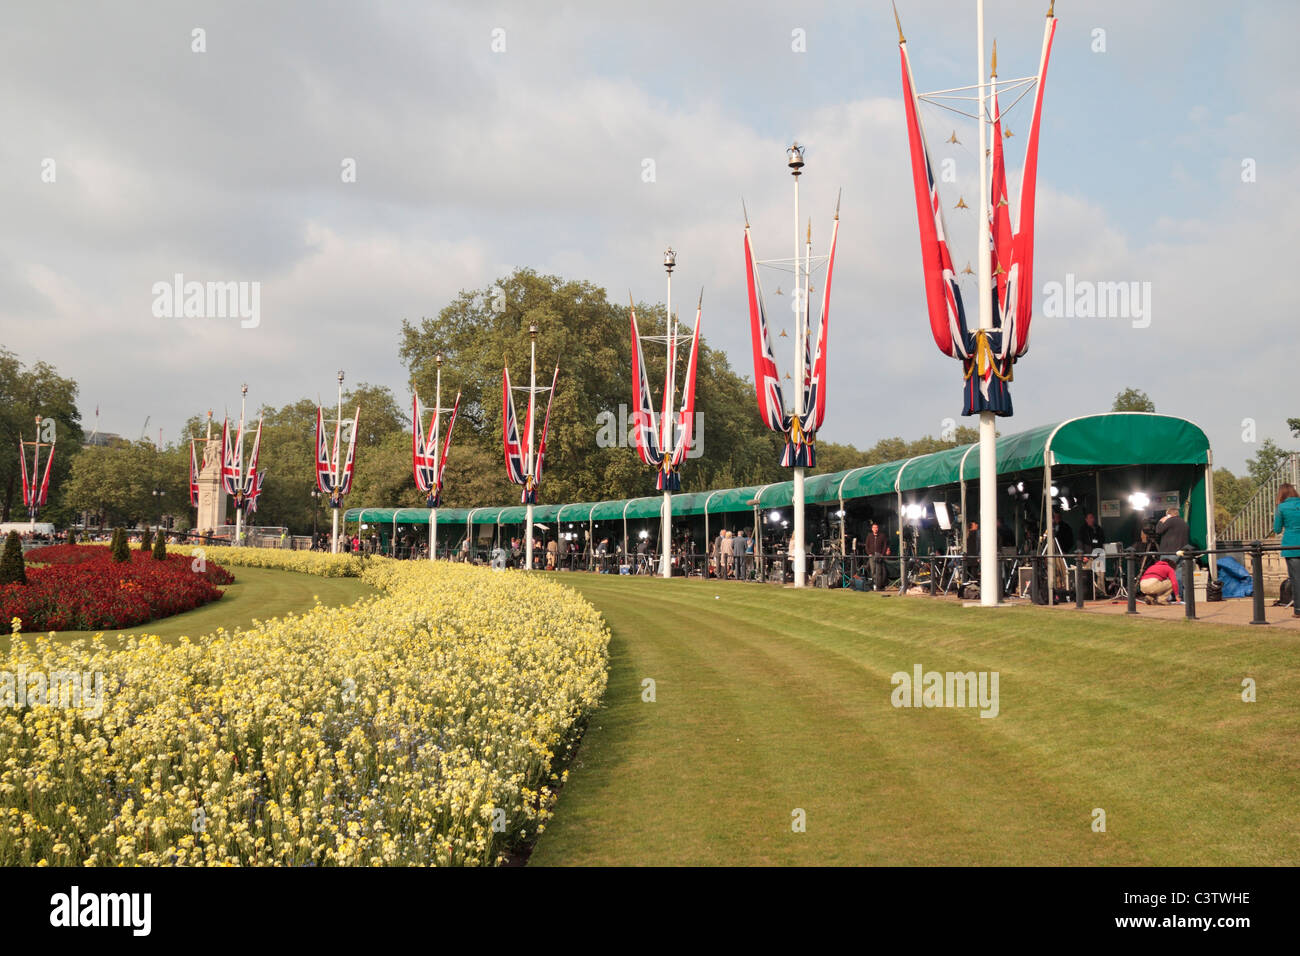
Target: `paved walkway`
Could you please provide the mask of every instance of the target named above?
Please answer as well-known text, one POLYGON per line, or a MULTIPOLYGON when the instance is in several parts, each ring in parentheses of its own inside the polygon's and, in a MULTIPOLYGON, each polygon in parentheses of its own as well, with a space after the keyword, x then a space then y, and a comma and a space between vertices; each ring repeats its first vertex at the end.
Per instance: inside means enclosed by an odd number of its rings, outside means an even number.
MULTIPOLYGON (((1220 625, 1249 625, 1253 617, 1253 598, 1244 598, 1213 602, 1197 602, 1195 608, 1197 622, 1208 622, 1220 625)), ((1296 617, 1291 607, 1272 607, 1272 599, 1265 599, 1265 615, 1270 627, 1275 625, 1291 630, 1300 631, 1300 617, 1296 617)), ((1184 605, 1161 605, 1149 606, 1139 600, 1137 607, 1139 617, 1164 620, 1185 620, 1186 609, 1184 605)), ((1096 613, 1125 614, 1127 610, 1127 601, 1114 604, 1107 602, 1086 602, 1084 610, 1096 613)), ((1076 611, 1072 604, 1065 607, 1076 611)))

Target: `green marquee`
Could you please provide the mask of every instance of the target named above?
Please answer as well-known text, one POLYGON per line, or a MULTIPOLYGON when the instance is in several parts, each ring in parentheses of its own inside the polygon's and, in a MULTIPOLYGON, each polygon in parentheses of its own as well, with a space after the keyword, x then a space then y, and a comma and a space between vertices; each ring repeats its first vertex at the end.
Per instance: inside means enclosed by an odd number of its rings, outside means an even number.
MULTIPOLYGON (((997 438, 998 475, 1037 472, 1048 466, 1209 465, 1211 458, 1208 438, 1197 425, 1177 417, 1137 412, 1090 415, 997 438)), ((805 491, 809 504, 824 504, 972 481, 979 478, 979 446, 968 445, 914 458, 807 477, 805 491)), ((673 517, 748 511, 791 506, 794 486, 788 481, 768 485, 676 494, 673 498, 673 517)), ((603 521, 658 518, 662 502, 660 495, 623 500, 536 506, 534 520, 539 523, 603 521)), ((438 526, 524 523, 527 509, 517 505, 504 507, 442 508, 438 510, 438 526)), ((428 508, 357 508, 346 511, 344 520, 377 524, 428 525, 428 508)))

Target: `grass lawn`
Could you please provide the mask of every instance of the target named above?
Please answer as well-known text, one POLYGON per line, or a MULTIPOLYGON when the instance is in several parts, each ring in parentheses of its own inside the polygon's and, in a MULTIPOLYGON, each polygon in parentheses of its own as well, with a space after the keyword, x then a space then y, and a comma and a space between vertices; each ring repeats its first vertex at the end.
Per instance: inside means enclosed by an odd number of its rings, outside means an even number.
POLYGON ((612 631, 610 680, 604 704, 589 727, 552 819, 531 857, 531 864, 731 864, 1294 865, 1300 862, 1300 660, 1294 631, 1136 620, 1030 607, 984 610, 931 600, 711 582, 565 574, 557 576, 600 609, 612 631), (1000 714, 988 720, 975 708, 894 708, 890 675, 918 664, 928 671, 998 671, 1000 714), (1257 703, 1242 702, 1242 680, 1257 682, 1257 703), (646 677, 655 680, 655 703, 641 700, 646 677), (1094 807, 1105 810, 1105 832, 1093 832, 1094 807), (806 832, 792 832, 794 810, 806 813, 806 832))
MULTIPOLYGON (((156 634, 172 642, 181 636, 198 637, 224 627, 229 631, 250 625, 255 618, 263 620, 288 613, 306 611, 315 605, 317 595, 324 605, 348 605, 360 598, 376 593, 375 589, 355 578, 329 578, 289 571, 248 567, 229 567, 236 579, 235 583, 225 586, 222 598, 195 610, 124 629, 123 634, 156 634)), ((60 641, 94 637, 93 631, 58 631, 60 641)), ((10 639, 7 631, 0 634, 0 652, 8 652, 10 639)), ((106 637, 115 632, 105 631, 106 637)))

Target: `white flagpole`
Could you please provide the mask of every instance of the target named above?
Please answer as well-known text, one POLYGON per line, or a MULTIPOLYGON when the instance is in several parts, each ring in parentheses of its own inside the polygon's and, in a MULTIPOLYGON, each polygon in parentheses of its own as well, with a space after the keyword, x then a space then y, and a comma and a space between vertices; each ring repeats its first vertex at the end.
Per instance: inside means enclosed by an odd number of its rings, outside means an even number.
MULTIPOLYGON (((534 451, 533 447, 534 431, 536 385, 535 372, 535 353, 537 330, 537 325, 529 325, 530 341, 530 378, 528 422, 526 482, 532 481, 535 495, 534 464, 534 451)), ((525 549, 526 569, 533 569, 534 504, 530 499, 526 506, 526 538, 525 549)))
MULTIPOLYGON (((996 525, 997 503, 996 433, 995 414, 984 410, 980 415, 980 524, 979 533, 981 578, 980 595, 982 606, 996 606, 999 602, 999 584, 996 525)), ((990 186, 988 172, 986 99, 988 78, 985 71, 984 18, 984 0, 977 0, 977 29, 979 88, 978 110, 979 140, 980 212, 977 217, 979 270, 978 281, 978 313, 980 330, 993 329, 991 257, 988 231, 990 219, 990 186)), ((973 375, 979 376, 978 359, 973 375)), ((980 383, 976 380, 973 384, 977 389, 980 383)))
POLYGON ((332 553, 338 554, 339 550, 339 513, 342 499, 338 497, 341 477, 341 461, 343 454, 340 436, 342 423, 341 414, 342 386, 344 378, 344 370, 338 370, 338 400, 336 424, 336 437, 334 449, 335 457, 332 463, 332 469, 334 474, 333 489, 334 499, 332 503, 332 553))
MULTIPOLYGON (((674 428, 671 411, 675 401, 675 348, 677 331, 671 304, 671 279, 675 261, 675 254, 671 247, 666 251, 664 263, 667 273, 666 361, 667 365, 666 383, 669 393, 665 398, 664 408, 669 411, 665 421, 661 423, 661 450, 667 460, 671 463, 672 449, 675 441, 674 428)), ((661 522, 661 577, 671 578, 671 554, 670 549, 672 512, 671 491, 664 487, 661 522)))
MULTIPOLYGON (((806 559, 804 510, 805 498, 803 466, 795 466, 793 470, 793 535, 790 544, 790 552, 794 562, 794 587, 799 588, 805 587, 805 563, 806 559)), ((796 419, 801 419, 803 408, 804 354, 806 331, 806 316, 807 302, 804 294, 805 301, 796 301, 795 364, 796 373, 794 382, 793 413, 796 419)), ((797 300, 801 294, 800 273, 799 206, 799 178, 803 165, 802 150, 796 142, 787 152, 794 182, 794 289, 797 300)))
MULTIPOLYGON (((37 415, 35 419, 36 430, 34 437, 34 469, 31 480, 29 516, 31 533, 35 533, 35 521, 38 509, 38 502, 40 474, 39 457, 39 450, 41 446, 40 437, 40 430, 41 416, 37 415)), ((20 449, 25 456, 25 448, 22 448, 20 436, 20 449)))
MULTIPOLYGON (((441 409, 440 394, 441 367, 443 360, 442 352, 436 354, 437 370, 433 429, 434 435, 432 452, 434 465, 435 494, 437 489, 436 483, 438 476, 437 470, 440 463, 440 415, 441 409)), ((437 524, 437 506, 430 508, 429 525, 429 560, 436 560, 437 524)))
POLYGON ((244 497, 243 493, 244 481, 243 437, 247 388, 246 383, 241 386, 241 411, 237 442, 239 446, 237 460, 239 464, 236 476, 237 488, 240 492, 236 500, 236 520, 235 547, 243 546, 243 505, 244 497))

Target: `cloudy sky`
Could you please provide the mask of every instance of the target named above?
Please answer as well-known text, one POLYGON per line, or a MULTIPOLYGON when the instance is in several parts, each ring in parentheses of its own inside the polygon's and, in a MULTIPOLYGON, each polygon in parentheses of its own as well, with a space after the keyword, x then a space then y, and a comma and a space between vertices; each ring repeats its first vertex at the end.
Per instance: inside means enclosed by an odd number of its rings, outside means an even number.
MULTIPOLYGON (((893 17, 888 2, 722 3, 56 3, 15 0, 0 10, 0 169, 0 329, 0 342, 29 362, 43 358, 80 382, 87 425, 137 438, 146 418, 171 443, 193 409, 236 407, 243 379, 253 401, 275 404, 332 390, 335 370, 406 393, 406 373, 396 358, 400 321, 437 313, 460 288, 482 288, 519 265, 600 284, 617 300, 663 298, 662 249, 677 248, 679 290, 705 289, 705 335, 751 375, 743 270, 741 197, 747 204, 760 257, 788 256, 794 240, 784 147, 793 139, 808 144, 801 207, 824 251, 838 188, 844 198, 832 309, 827 438, 867 447, 883 436, 935 434, 960 411, 960 368, 935 349, 926 320, 893 17), (153 287, 180 272, 187 280, 260 283, 260 325, 244 329, 237 318, 155 317, 153 287)), ((1150 291, 1147 318, 1036 316, 1030 352, 1017 367, 1010 431, 1106 408, 1120 389, 1142 387, 1162 411, 1194 419, 1208 431, 1219 462, 1239 471, 1256 446, 1243 439, 1243 420, 1288 445, 1284 418, 1300 414, 1291 265, 1300 210, 1300 74, 1294 51, 1300 6, 1284 2, 1062 2, 1043 122, 1038 209, 1038 303, 1048 282, 1136 282, 1150 291)), ((898 0, 919 87, 927 91, 975 81, 974 0, 898 0)), ((1005 79, 1035 72, 1047 0, 987 0, 986 29, 1005 79)), ((924 117, 937 163, 951 157, 957 176, 945 200, 975 202, 978 161, 974 121, 928 106, 924 117)), ((948 209, 957 262, 975 258, 975 213, 948 209)), ((1029 99, 1009 114, 1008 161, 1017 184, 1029 99)), ((768 309, 790 327, 789 300, 773 297, 768 309)))

